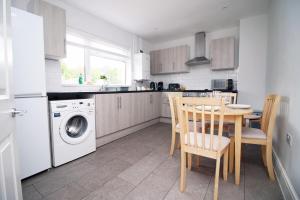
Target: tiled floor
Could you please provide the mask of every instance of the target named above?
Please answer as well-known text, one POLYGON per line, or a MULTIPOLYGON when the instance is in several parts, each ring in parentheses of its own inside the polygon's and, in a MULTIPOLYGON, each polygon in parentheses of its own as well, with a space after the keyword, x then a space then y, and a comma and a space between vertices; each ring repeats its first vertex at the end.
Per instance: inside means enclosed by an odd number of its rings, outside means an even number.
MULTIPOLYGON (((98 148, 96 152, 67 164, 40 174, 23 181, 23 194, 25 200, 35 200, 39 199, 56 200, 63 200, 67 199, 74 200, 96 200, 101 199, 114 200, 121 199, 132 200, 137 199, 146 200, 151 199, 155 200, 164 199, 171 200, 178 199, 182 200, 187 199, 212 199, 214 178, 213 180, 215 161, 207 159, 202 159, 200 168, 187 171, 187 185, 186 192, 182 193, 179 192, 179 150, 177 150, 173 158, 168 156, 170 139, 170 125, 161 123, 154 125, 111 143, 98 148)), ((243 153, 241 175, 241 185, 237 186, 233 184, 234 176, 230 173, 228 182, 224 182, 222 178, 220 180, 219 191, 220 199, 236 200, 283 199, 277 182, 271 182, 268 178, 261 161, 258 147, 252 146, 243 146, 243 153)))

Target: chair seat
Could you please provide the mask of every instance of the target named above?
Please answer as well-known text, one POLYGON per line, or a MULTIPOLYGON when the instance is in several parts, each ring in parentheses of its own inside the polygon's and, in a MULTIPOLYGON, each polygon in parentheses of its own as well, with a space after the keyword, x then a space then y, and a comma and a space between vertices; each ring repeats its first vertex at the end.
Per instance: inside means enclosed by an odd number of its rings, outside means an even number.
MULTIPOLYGON (((194 123, 191 121, 189 123, 189 130, 193 130, 194 123)), ((196 126, 200 133, 200 129, 202 126, 200 122, 198 122, 200 123, 196 122, 196 126)), ((176 126, 176 130, 177 128, 179 131, 180 127, 180 125, 179 122, 176 126)))
MULTIPOLYGON (((217 135, 213 135, 213 151, 222 150, 228 146, 230 142, 230 139, 226 137, 222 136, 221 139, 221 146, 219 150, 218 147, 218 137, 217 135)), ((205 148, 208 149, 210 148, 210 134, 205 134, 205 148)), ((202 133, 197 133, 197 145, 200 147, 202 147, 202 133)), ((194 141, 195 140, 194 136, 194 132, 190 132, 189 134, 190 136, 190 140, 189 144, 193 145, 195 144, 194 141)), ((185 144, 188 144, 188 136, 186 133, 185 138, 185 144)))
MULTIPOLYGON (((259 139, 265 139, 267 138, 265 133, 260 129, 254 128, 243 127, 242 132, 242 138, 259 139)), ((232 133, 229 133, 229 136, 232 137, 234 136, 234 133, 230 132, 232 133)))

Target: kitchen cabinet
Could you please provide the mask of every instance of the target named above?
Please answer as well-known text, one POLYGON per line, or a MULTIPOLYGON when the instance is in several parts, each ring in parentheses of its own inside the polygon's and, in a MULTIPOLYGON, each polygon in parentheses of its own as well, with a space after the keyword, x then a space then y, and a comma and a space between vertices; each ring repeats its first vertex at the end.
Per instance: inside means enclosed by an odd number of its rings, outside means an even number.
POLYGON ((211 65, 211 69, 214 70, 224 70, 233 69, 236 67, 235 64, 235 42, 234 37, 225 37, 227 38, 223 38, 212 40, 210 47, 211 65))
POLYGON ((131 127, 156 118, 160 117, 160 102, 161 94, 158 92, 142 92, 140 93, 126 93, 104 94, 100 94, 96 95, 96 132, 97 138, 131 127))
POLYGON ((112 133, 117 131, 119 126, 119 99, 117 94, 98 94, 100 95, 96 95, 96 134, 97 138, 100 137, 104 136, 110 133, 112 133))
POLYGON ((185 65, 185 63, 189 58, 189 53, 190 51, 188 46, 186 45, 182 45, 184 46, 180 46, 164 49, 152 51, 150 53, 150 70, 152 75, 162 74, 181 73, 188 72, 189 70, 188 66, 185 65))
POLYGON ((160 102, 161 108, 161 114, 160 112, 161 117, 167 118, 171 118, 171 114, 170 107, 169 103, 168 94, 167 92, 164 92, 160 95, 162 95, 161 98, 161 104, 160 102))
POLYGON ((144 116, 145 121, 148 121, 159 117, 160 115, 160 100, 161 94, 158 92, 146 92, 148 93, 144 93, 145 103, 145 118, 144 116))
POLYGON ((158 51, 151 51, 150 54, 150 71, 153 76, 153 74, 157 74, 161 73, 162 69, 162 65, 161 61, 162 59, 162 55, 161 50, 156 50, 158 51))
POLYGON ((66 57, 66 13, 64 9, 41 0, 31 0, 28 6, 28 11, 29 11, 35 14, 43 17, 44 31, 44 39, 45 57, 49 59, 53 59, 57 60, 66 57))
POLYGON ((117 100, 119 105, 118 106, 118 124, 117 129, 120 130, 127 128, 132 125, 131 120, 132 119, 128 116, 132 114, 130 113, 132 104, 131 105, 132 95, 129 93, 123 93, 125 94, 120 94, 116 95, 117 100))

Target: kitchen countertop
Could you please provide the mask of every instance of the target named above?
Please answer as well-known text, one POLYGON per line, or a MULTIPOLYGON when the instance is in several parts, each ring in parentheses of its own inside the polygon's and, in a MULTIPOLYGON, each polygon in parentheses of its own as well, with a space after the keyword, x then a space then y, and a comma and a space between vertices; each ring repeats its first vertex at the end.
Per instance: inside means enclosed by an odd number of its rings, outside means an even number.
MULTIPOLYGON (((138 90, 118 91, 92 91, 72 92, 48 92, 47 95, 50 101, 51 100, 55 100, 72 99, 70 98, 76 99, 85 98, 89 95, 100 94, 107 94, 126 93, 134 93, 153 92, 181 92, 194 93, 211 92, 214 90, 203 89, 205 90, 180 90, 176 91, 170 90, 164 90, 160 91, 156 90, 138 90)), ((232 91, 226 90, 219 90, 217 91, 227 92, 231 92, 238 93, 238 91, 236 90, 232 91)))

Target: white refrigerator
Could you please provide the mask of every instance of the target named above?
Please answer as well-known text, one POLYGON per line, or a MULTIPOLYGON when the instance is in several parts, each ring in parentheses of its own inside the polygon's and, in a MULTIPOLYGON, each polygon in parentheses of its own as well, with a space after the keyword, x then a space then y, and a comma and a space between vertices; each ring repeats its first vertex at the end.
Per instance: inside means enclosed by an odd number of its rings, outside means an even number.
POLYGON ((46 94, 46 81, 44 52, 43 23, 43 19, 39 16, 14 8, 12 10, 12 32, 13 54, 13 81, 16 109, 21 112, 16 115, 16 138, 19 157, 21 178, 23 179, 50 168, 51 166, 50 141, 48 111, 48 102, 46 94))

